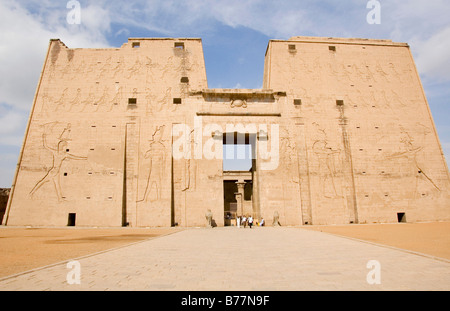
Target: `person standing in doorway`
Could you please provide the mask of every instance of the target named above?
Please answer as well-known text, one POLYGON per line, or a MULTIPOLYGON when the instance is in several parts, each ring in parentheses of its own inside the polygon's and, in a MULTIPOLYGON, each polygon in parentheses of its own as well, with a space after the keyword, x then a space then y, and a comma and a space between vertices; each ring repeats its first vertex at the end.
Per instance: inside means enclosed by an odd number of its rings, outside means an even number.
POLYGON ((248 222, 250 229, 252 228, 253 220, 252 216, 249 216, 248 221, 248 222))

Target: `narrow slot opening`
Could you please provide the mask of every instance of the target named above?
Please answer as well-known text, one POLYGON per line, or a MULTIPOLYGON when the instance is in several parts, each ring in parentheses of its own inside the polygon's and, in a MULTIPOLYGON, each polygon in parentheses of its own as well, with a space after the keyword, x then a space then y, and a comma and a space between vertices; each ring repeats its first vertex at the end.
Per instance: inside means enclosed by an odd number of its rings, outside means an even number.
POLYGON ((68 216, 68 221, 67 226, 75 226, 76 222, 76 213, 69 213, 68 216))

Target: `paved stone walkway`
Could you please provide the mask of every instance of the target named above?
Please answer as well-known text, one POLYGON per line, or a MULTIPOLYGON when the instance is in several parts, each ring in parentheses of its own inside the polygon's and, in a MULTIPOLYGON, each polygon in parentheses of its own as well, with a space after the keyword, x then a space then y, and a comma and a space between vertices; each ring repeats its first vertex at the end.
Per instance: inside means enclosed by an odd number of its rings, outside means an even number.
POLYGON ((247 291, 284 290, 289 291, 314 290, 450 290, 450 261, 435 258, 401 250, 372 244, 352 239, 340 237, 325 233, 298 228, 270 227, 248 229, 228 227, 211 229, 201 228, 190 229, 77 259, 80 266, 80 284, 68 284, 67 275, 73 275, 74 269, 67 267, 65 262, 4 278, 0 280, 0 290, 146 290, 195 291, 202 290, 247 291), (380 284, 369 284, 366 277, 378 274, 373 274, 375 266, 366 267, 370 260, 376 260, 380 265, 380 284))

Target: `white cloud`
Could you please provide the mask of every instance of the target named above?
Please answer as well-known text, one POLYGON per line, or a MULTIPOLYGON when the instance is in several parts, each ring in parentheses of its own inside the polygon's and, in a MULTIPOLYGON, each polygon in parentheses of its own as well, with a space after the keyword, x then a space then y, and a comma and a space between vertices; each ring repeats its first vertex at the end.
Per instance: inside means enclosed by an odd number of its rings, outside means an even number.
MULTIPOLYGON (((70 47, 84 47, 109 46, 104 34, 109 30, 109 20, 107 12, 100 7, 90 6, 83 10, 82 14, 84 22, 80 25, 69 25, 66 21, 66 15, 68 11, 64 5, 62 10, 51 11, 51 7, 40 6, 38 11, 40 15, 33 14, 16 2, 8 1, 1 1, 0 6, 0 57, 0 66, 2 73, 0 80, 0 103, 5 103, 10 106, 14 107, 14 114, 0 124, 0 134, 12 133, 18 129, 15 122, 20 118, 26 118, 32 105, 35 91, 49 43, 50 38, 61 38, 64 43, 70 47)), ((31 1, 29 5, 35 4, 31 1)))
POLYGON ((415 49, 416 59, 416 63, 419 71, 427 78, 441 82, 450 82, 450 38, 450 26, 424 40, 417 40, 412 43, 413 48, 415 49))
POLYGON ((66 20, 68 11, 65 1, 33 0, 21 1, 1 0, 0 6, 0 67, 0 187, 10 187, 21 144, 22 145, 26 124, 32 104, 36 88, 50 39, 59 37, 68 47, 104 47, 109 46, 106 36, 110 30, 109 11, 96 4, 88 5, 81 10, 82 21, 81 25, 69 25, 66 20))
MULTIPOLYGON (((26 115, 22 111, 18 111, 15 109, 5 109, 0 106, 0 142, 5 139, 5 135, 11 133, 15 133, 19 131, 22 131, 26 122, 26 115)), ((20 142, 19 145, 20 147, 20 142)))

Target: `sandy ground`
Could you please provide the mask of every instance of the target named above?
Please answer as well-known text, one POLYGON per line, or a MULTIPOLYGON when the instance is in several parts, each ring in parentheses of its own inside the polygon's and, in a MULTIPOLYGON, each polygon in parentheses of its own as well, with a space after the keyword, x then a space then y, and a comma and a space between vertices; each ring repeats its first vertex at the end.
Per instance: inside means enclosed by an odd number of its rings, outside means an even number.
POLYGON ((96 228, 26 228, 10 227, 0 226, 0 278, 21 272, 75 258, 137 242, 183 230, 179 228, 161 228, 151 229, 129 228, 110 228, 106 229, 96 228))
MULTIPOLYGON (((0 278, 43 266, 79 257, 136 242, 176 232, 184 229, 178 228, 155 228, 151 229, 125 228, 104 229, 98 228, 24 228, 0 226, 0 278)), ((350 225, 336 226, 307 226, 301 227, 310 230, 316 230, 333 234, 350 237, 409 250, 434 256, 450 259, 450 222, 437 222, 433 223, 397 224, 350 225)))
POLYGON ((377 224, 352 225, 320 226, 308 226, 302 227, 312 230, 316 230, 342 236, 344 236, 381 244, 412 251, 446 259, 450 259, 450 222, 432 222, 428 223, 421 223, 377 224))

